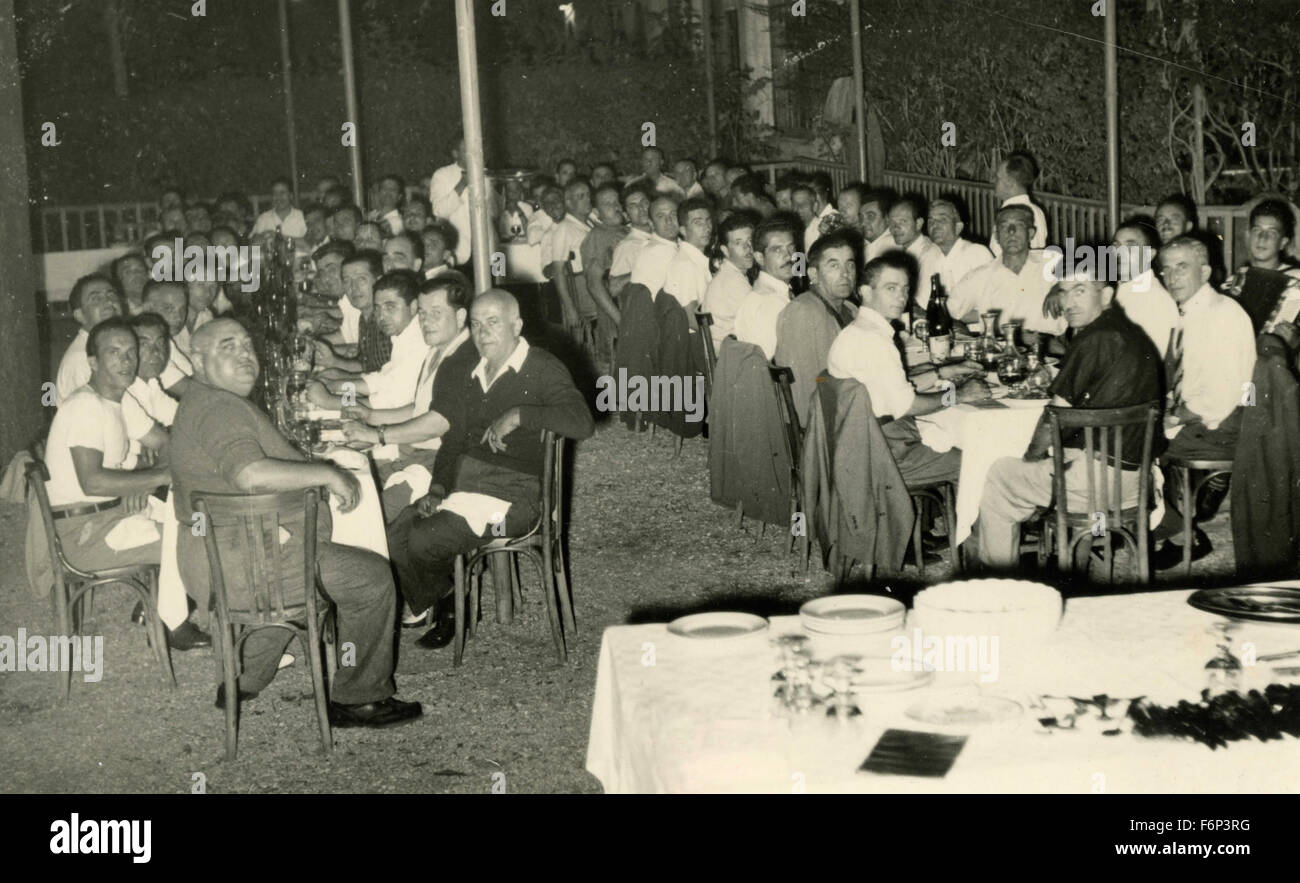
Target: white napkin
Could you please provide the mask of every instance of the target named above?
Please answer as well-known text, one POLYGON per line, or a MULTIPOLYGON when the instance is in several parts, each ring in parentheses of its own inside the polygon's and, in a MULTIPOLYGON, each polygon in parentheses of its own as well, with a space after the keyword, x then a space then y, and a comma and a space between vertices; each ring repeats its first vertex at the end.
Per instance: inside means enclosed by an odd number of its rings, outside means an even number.
POLYGON ((167 516, 167 504, 151 495, 147 499, 147 509, 120 520, 105 536, 105 543, 114 551, 122 551, 146 545, 160 540, 162 535, 159 527, 167 516))
POLYGON ((374 445, 369 451, 370 456, 376 461, 380 461, 385 462, 395 460, 400 456, 400 449, 398 444, 394 443, 389 443, 382 445, 374 445))
POLYGON ((384 485, 384 491, 404 481, 411 489, 412 493, 411 497, 412 501, 423 498, 427 494, 432 482, 431 472, 423 465, 415 464, 393 473, 389 476, 384 485))
POLYGON ((503 523, 511 503, 484 494, 465 492, 452 492, 438 507, 437 511, 450 511, 463 517, 475 533, 481 536, 490 524, 503 523))

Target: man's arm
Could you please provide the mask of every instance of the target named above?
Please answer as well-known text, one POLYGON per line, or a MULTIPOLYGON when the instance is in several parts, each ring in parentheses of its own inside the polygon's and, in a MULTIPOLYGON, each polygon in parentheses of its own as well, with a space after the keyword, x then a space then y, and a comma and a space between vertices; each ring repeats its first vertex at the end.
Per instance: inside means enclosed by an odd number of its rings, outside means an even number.
MULTIPOLYGON (((349 421, 342 428, 350 441, 359 441, 375 444, 379 443, 379 426, 383 426, 385 443, 412 444, 429 441, 443 436, 450 429, 450 424, 446 418, 438 412, 431 410, 421 415, 403 421, 384 424, 375 419, 375 415, 383 415, 385 411, 371 411, 371 418, 364 423, 349 421)), ((403 409, 392 409, 389 413, 394 413, 403 409)))
POLYGON ((359 481, 353 474, 330 463, 297 461, 268 458, 264 458, 249 463, 240 469, 232 480, 236 488, 245 494, 274 493, 307 489, 314 486, 324 486, 339 499, 339 511, 349 512, 359 503, 360 491, 359 481))
POLYGON ((599 309, 607 315, 617 324, 621 321, 621 314, 606 284, 606 268, 584 260, 584 274, 587 284, 587 290, 599 309))
POLYGON ((71 447, 70 452, 77 478, 84 492, 92 496, 120 497, 145 494, 170 481, 168 469, 156 468, 136 470, 112 469, 103 467, 103 452, 95 448, 71 447))
POLYGON ((573 327, 578 324, 578 316, 575 295, 569 288, 569 277, 565 270, 565 261, 557 260, 550 263, 546 269, 549 276, 554 280, 557 293, 560 299, 564 318, 567 326, 573 327))
POLYGON ((594 433, 595 423, 586 402, 562 364, 547 360, 537 379, 539 404, 518 406, 518 424, 525 429, 547 430, 574 440, 589 438, 594 433))

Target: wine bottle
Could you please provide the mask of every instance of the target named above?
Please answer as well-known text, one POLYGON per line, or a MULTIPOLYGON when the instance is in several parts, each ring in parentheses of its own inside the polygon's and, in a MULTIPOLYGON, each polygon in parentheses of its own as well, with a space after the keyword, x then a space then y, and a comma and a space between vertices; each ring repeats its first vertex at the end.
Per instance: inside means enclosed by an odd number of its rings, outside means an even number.
POLYGON ((948 299, 939 274, 933 274, 931 278, 931 291, 926 310, 926 320, 929 338, 928 343, 932 359, 937 365, 947 361, 951 353, 952 335, 952 322, 947 303, 948 299))

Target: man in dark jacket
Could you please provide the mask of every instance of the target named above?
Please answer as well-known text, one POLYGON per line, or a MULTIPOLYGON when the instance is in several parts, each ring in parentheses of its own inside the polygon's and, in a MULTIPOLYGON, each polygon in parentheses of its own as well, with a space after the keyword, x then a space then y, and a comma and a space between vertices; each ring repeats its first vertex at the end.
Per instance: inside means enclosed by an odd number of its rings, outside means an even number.
POLYGON ((521 336, 522 322, 517 301, 508 293, 495 288, 478 296, 471 307, 470 334, 481 359, 443 412, 449 425, 433 468, 433 482, 419 518, 403 519, 405 530, 389 530, 390 553, 399 577, 399 588, 413 612, 440 605, 437 624, 416 643, 423 648, 439 648, 449 643, 455 630, 451 606, 442 603, 453 590, 451 571, 455 557, 501 537, 519 536, 530 530, 538 519, 544 455, 543 434, 547 430, 574 440, 589 438, 595 430, 591 412, 564 365, 549 353, 532 347, 521 336))

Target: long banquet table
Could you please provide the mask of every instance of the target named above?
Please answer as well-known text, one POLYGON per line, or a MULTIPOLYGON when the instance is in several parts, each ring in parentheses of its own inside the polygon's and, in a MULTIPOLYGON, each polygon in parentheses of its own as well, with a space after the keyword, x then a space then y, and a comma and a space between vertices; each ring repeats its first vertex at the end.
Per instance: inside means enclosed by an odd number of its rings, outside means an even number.
MULTIPOLYGON (((1049 731, 1040 726, 1029 696, 1145 696, 1164 705, 1197 698, 1206 681, 1205 663, 1216 654, 1212 625, 1221 619, 1187 605, 1188 590, 1068 599, 1061 623, 1045 647, 1020 659, 1003 653, 996 682, 974 687, 968 676, 946 672, 922 689, 871 696, 862 703, 862 715, 847 725, 820 712, 793 716, 777 707, 771 678, 780 666, 778 652, 768 639, 746 638, 726 655, 701 650, 699 642, 670 635, 663 624, 615 626, 605 630, 600 655, 586 766, 609 793, 792 792, 899 792, 1178 793, 1300 791, 1300 776, 1295 774, 1300 745, 1291 737, 1265 744, 1251 738, 1214 751, 1197 742, 1086 730, 1049 731), (930 778, 856 772, 886 728, 940 733, 950 730, 911 720, 903 711, 918 699, 973 690, 1018 701, 1026 711, 1014 720, 967 728, 969 738, 946 777, 930 778)), ((1236 640, 1254 642, 1258 656, 1300 648, 1300 626, 1242 625, 1236 640)), ((1242 690, 1289 680, 1266 664, 1244 670, 1242 690)), ((798 616, 771 618, 771 634, 800 632, 798 616)))

